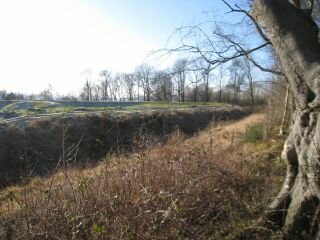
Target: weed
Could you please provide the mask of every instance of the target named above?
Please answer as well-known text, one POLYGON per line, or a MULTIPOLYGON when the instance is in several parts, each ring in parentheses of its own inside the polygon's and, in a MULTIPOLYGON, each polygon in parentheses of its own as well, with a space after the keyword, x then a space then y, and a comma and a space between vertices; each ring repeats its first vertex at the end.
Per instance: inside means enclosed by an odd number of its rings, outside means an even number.
MULTIPOLYGON (((61 140, 66 127, 68 136, 65 140, 65 146, 68 151, 66 155, 73 155, 77 145, 76 160, 68 157, 70 163, 76 162, 79 166, 87 164, 95 164, 109 152, 130 151, 140 147, 153 146, 159 139, 165 141, 167 135, 172 133, 178 129, 185 134, 191 135, 195 132, 205 128, 215 117, 224 120, 241 118, 249 112, 238 108, 222 109, 192 110, 183 110, 179 111, 163 110, 154 112, 120 115, 114 116, 110 112, 106 113, 92 114, 66 115, 42 118, 29 121, 23 124, 6 124, 0 125, 0 180, 1 186, 19 181, 21 177, 21 172, 28 173, 30 177, 37 175, 45 175, 56 167, 62 153, 61 140), (147 135, 150 139, 144 139, 147 135), (16 171, 20 169, 24 171, 16 171)), ((53 109, 58 110, 58 107, 53 109)))
POLYGON ((259 124, 250 125, 246 127, 246 130, 242 138, 244 142, 251 143, 255 143, 259 141, 263 140, 264 133, 264 129, 263 124, 259 123, 259 124))
MULTIPOLYGON (((205 144, 187 139, 185 135, 179 132, 168 137, 168 142, 152 148, 140 147, 133 155, 127 152, 109 155, 108 160, 101 163, 96 168, 82 169, 62 169, 48 178, 42 178, 42 185, 38 179, 19 188, 11 188, 10 197, 0 201, 0 223, 16 222, 14 227, 8 228, 10 236, 14 239, 200 239, 237 239, 253 239, 243 237, 242 230, 248 228, 252 222, 262 214, 268 201, 279 190, 279 180, 269 174, 261 174, 257 176, 256 172, 267 173, 274 171, 273 166, 269 160, 261 166, 257 164, 243 164, 243 158, 250 162, 255 160, 250 157, 256 149, 248 150, 236 133, 232 145, 227 142, 221 146, 213 140, 210 142, 210 151, 204 151, 205 144)), ((210 134, 213 139, 218 138, 221 132, 212 130, 210 134)), ((139 140, 143 143, 149 139, 141 136, 139 140)), ((197 139, 202 137, 205 131, 200 133, 197 139)))

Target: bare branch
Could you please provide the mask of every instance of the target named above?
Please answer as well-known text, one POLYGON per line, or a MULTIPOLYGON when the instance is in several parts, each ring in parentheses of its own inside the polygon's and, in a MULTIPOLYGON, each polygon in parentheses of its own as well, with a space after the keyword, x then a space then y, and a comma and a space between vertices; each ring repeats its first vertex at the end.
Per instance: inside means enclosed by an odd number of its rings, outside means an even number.
POLYGON ((252 58, 247 54, 246 55, 245 53, 248 52, 248 51, 244 49, 241 45, 230 38, 226 37, 228 36, 222 36, 221 34, 221 37, 225 37, 228 41, 238 47, 239 49, 238 51, 245 54, 246 57, 258 68, 262 71, 267 72, 281 76, 285 76, 284 75, 282 72, 270 69, 263 67, 259 64, 252 58))
POLYGON ((262 71, 271 73, 277 75, 281 76, 285 76, 282 72, 270 69, 265 68, 263 67, 254 60, 252 58, 248 58, 253 64, 254 66, 258 68, 262 71))
POLYGON ((251 53, 261 49, 269 45, 269 43, 265 43, 261 45, 252 49, 241 52, 239 52, 236 54, 230 57, 228 57, 222 60, 215 60, 209 62, 213 65, 219 63, 225 63, 230 61, 230 60, 251 54, 251 53))
POLYGON ((269 38, 265 35, 263 31, 259 25, 253 17, 249 12, 241 8, 237 5, 235 5, 237 9, 233 8, 226 0, 222 0, 229 8, 231 13, 232 12, 239 12, 245 14, 253 23, 258 33, 265 41, 270 43, 270 42, 269 38))

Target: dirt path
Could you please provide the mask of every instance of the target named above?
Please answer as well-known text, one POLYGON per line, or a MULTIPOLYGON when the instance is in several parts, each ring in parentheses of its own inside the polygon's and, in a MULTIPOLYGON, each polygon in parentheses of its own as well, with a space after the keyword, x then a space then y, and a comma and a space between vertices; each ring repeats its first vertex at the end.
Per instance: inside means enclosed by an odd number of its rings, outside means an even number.
POLYGON ((252 125, 263 122, 265 118, 265 114, 259 113, 255 113, 239 120, 231 121, 226 122, 228 123, 219 123, 216 125, 214 124, 210 127, 202 131, 196 136, 186 140, 185 143, 186 147, 191 147, 196 145, 198 146, 211 144, 214 147, 226 147, 232 144, 236 144, 240 141, 241 135, 245 133, 246 129, 249 125, 252 125))

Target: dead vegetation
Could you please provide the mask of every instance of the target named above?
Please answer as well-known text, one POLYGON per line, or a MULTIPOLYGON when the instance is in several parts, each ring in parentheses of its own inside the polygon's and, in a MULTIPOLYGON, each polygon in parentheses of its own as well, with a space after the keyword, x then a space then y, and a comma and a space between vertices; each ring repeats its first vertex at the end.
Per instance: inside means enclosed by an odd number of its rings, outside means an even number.
MULTIPOLYGON (((61 168, 49 178, 35 178, 28 184, 8 188, 1 192, 0 227, 0 239, 255 239, 256 235, 246 238, 252 226, 252 222, 260 216, 269 202, 278 190, 285 170, 278 157, 283 139, 269 139, 255 143, 243 143, 243 134, 251 129, 246 126, 263 120, 263 116, 254 114, 238 122, 220 125, 214 124, 194 137, 188 139, 180 130, 171 135, 166 144, 148 148, 136 148, 136 152, 108 155, 97 167, 89 169, 67 169, 61 168)), ((139 138, 140 144, 146 146, 151 138, 139 138)))
MULTIPOLYGON (((144 113, 136 113, 113 116, 107 112, 99 114, 91 114, 83 115, 50 117, 17 124, 6 124, 0 125, 0 188, 13 183, 21 182, 21 178, 25 181, 37 175, 47 176, 53 170, 62 162, 62 158, 66 159, 66 164, 72 166, 86 166, 95 164, 103 157, 110 152, 131 152, 137 148, 145 148, 143 139, 138 139, 145 136, 150 136, 154 143, 160 140, 164 141, 168 135, 179 129, 185 134, 190 135, 208 126, 211 121, 220 121, 240 118, 249 114, 248 110, 235 107, 223 107, 219 108, 199 108, 176 111, 168 110, 156 111, 144 113)), ((150 145, 150 141, 146 144, 150 145)))

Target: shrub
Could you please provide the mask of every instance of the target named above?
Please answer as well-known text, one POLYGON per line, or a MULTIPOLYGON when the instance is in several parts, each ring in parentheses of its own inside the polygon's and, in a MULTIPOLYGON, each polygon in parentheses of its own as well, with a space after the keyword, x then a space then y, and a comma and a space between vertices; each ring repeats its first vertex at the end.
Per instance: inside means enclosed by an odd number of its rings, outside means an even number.
POLYGON ((247 127, 245 133, 242 138, 244 142, 251 143, 255 143, 259 141, 263 140, 264 133, 264 129, 263 124, 259 123, 260 124, 256 124, 248 126, 247 127))
MULTIPOLYGON (((138 151, 110 154, 96 168, 80 169, 61 169, 48 178, 36 178, 27 184, 9 188, 0 193, 0 239, 5 239, 3 234, 14 239, 151 239, 170 239, 270 239, 270 237, 262 238, 260 231, 255 238, 251 236, 251 223, 262 214, 271 197, 275 195, 281 186, 285 169, 274 168, 273 161, 257 156, 256 145, 240 143, 241 139, 235 134, 235 139, 228 138, 221 145, 221 141, 213 141, 201 135, 209 131, 204 131, 194 138, 188 138, 181 131, 168 136, 167 142, 151 148, 138 147, 138 151), (239 144, 230 144, 229 140, 239 144)), ((225 131, 217 129, 209 134, 214 139, 221 139, 225 131)))

